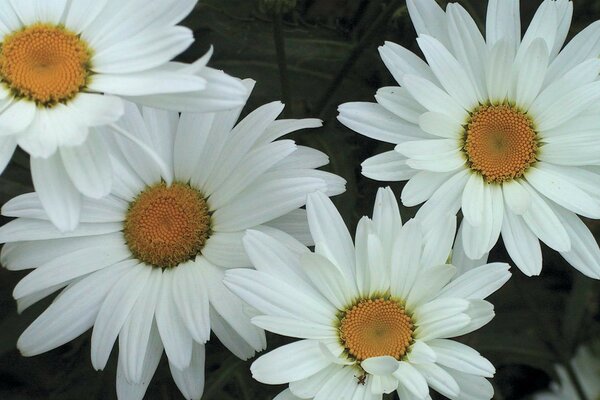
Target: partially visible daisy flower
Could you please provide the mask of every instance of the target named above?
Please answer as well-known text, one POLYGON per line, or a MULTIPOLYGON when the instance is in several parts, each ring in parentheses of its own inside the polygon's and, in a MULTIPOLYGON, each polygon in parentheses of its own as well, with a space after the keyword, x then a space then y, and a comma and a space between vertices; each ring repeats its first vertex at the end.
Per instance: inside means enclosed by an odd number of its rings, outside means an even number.
POLYGON ((212 50, 192 65, 169 62, 193 43, 193 31, 177 24, 193 10, 198 0, 156 0, 149 6, 147 0, 100 0, 91 2, 84 0, 4 0, 0 10, 0 173, 6 167, 17 145, 30 154, 33 183, 50 218, 61 230, 72 230, 79 221, 81 194, 99 199, 110 192, 112 172, 108 150, 93 134, 96 127, 113 124, 123 113, 123 99, 164 109, 199 112, 230 109, 242 105, 246 92, 242 82, 206 66, 212 50))
POLYGON ((9 270, 35 269, 18 283, 13 292, 20 310, 60 289, 65 288, 48 308, 22 334, 16 345, 25 356, 33 356, 60 346, 93 327, 90 358, 95 369, 104 369, 117 337, 119 344, 117 391, 120 399, 141 399, 165 349, 175 383, 187 399, 199 399, 203 391, 205 346, 212 330, 225 346, 240 358, 246 359, 266 346, 264 332, 250 323, 254 311, 224 287, 222 281, 226 268, 252 266, 242 244, 243 232, 249 228, 274 235, 284 241, 298 240, 311 245, 304 205, 309 192, 320 191, 332 195, 344 192, 344 180, 332 174, 314 169, 328 163, 327 157, 321 152, 295 144, 292 140, 275 140, 290 132, 322 125, 318 119, 275 120, 284 108, 280 102, 274 102, 256 109, 234 127, 241 108, 226 112, 197 114, 168 112, 126 103, 126 111, 119 124, 152 149, 159 159, 153 159, 124 137, 107 135, 115 167, 114 186, 106 198, 82 200, 82 223, 73 231, 62 233, 48 221, 37 193, 25 194, 9 201, 2 209, 4 216, 19 217, 0 228, 1 262, 9 270))
POLYGON ((368 137, 396 144, 395 150, 371 157, 362 164, 362 175, 379 180, 408 181, 402 193, 403 205, 412 206, 425 202, 417 216, 429 225, 446 214, 455 215, 461 210, 464 217, 459 233, 466 255, 472 259, 480 259, 495 245, 501 235, 507 250, 517 266, 527 275, 538 275, 543 267, 540 240, 563 255, 568 262, 589 277, 600 279, 600 250, 593 236, 576 214, 591 218, 600 218, 600 121, 599 117, 600 83, 597 79, 600 69, 600 22, 594 23, 580 33, 561 51, 570 26, 573 4, 566 0, 547 0, 542 3, 522 39, 518 0, 489 0, 485 40, 468 12, 458 4, 449 4, 445 13, 433 0, 408 0, 409 13, 419 35, 417 41, 428 63, 403 47, 389 42, 380 48, 380 56, 400 86, 380 88, 376 96, 377 103, 348 103, 340 106, 339 120, 348 127, 368 137))
MULTIPOLYGON (((592 351, 592 349, 586 346, 581 346, 578 350, 574 358, 571 360, 571 364, 578 380, 587 398, 591 400, 595 400, 600 399, 600 356, 592 351)), ((552 383, 549 391, 542 392, 534 395, 532 400, 554 400, 579 399, 575 386, 570 377, 565 367, 557 364, 556 371, 561 381, 552 383)))
POLYGON ((225 273, 225 285, 259 312, 251 321, 257 326, 278 334, 303 339, 279 348, 257 359, 251 367, 254 378, 268 384, 289 384, 289 389, 281 393, 277 399, 354 400, 381 400, 383 394, 397 391, 401 399, 429 399, 429 387, 452 399, 492 399, 494 389, 485 377, 492 377, 495 370, 491 363, 473 349, 450 338, 467 334, 487 324, 494 316, 493 306, 484 299, 503 285, 510 277, 508 265, 497 263, 481 266, 455 278, 455 267, 446 263, 450 249, 424 236, 420 224, 414 219, 402 226, 398 205, 391 190, 387 188, 378 191, 372 219, 363 216, 358 225, 354 244, 342 219, 330 200, 322 192, 310 194, 307 204, 309 226, 315 245, 315 253, 298 243, 286 243, 264 232, 249 230, 244 239, 244 245, 256 269, 230 270, 225 273))

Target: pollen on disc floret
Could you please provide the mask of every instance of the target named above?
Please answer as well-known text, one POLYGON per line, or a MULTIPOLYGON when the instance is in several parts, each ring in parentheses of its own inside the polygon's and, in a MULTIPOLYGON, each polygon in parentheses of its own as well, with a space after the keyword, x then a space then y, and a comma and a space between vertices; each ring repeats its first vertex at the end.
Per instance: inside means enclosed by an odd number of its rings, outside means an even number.
POLYGON ((530 117, 510 105, 490 105, 480 107, 473 112, 470 119, 465 128, 465 141, 463 149, 471 169, 481 174, 488 183, 500 183, 521 177, 530 166, 535 163, 538 148, 537 135, 530 117))
POLYGON ((342 344, 350 357, 360 362, 372 357, 385 356, 390 356, 400 360, 406 353, 413 340, 413 321, 401 304, 393 299, 377 298, 360 300, 345 312, 340 319, 339 333, 342 344))
POLYGON ((136 258, 150 265, 163 268, 170 268, 195 258, 203 248, 210 234, 210 215, 206 201, 200 192, 186 184, 177 182, 168 186, 163 182, 147 188, 131 203, 125 219, 124 234, 128 247, 136 258))
POLYGON ((70 100, 85 88, 90 74, 90 63, 91 53, 87 45, 79 36, 63 27, 54 25, 37 23, 5 36, 0 48, 0 77, 14 97, 27 99, 46 107, 70 100))

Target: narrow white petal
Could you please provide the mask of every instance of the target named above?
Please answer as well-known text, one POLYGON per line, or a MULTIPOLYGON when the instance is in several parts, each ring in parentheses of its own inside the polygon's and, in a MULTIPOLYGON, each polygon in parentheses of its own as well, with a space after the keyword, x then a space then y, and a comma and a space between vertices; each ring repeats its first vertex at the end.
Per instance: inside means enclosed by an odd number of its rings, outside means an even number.
POLYGON ((304 320, 264 315, 265 316, 257 316, 252 318, 252 323, 257 326, 268 331, 284 336, 293 337, 304 339, 313 339, 322 340, 327 339, 336 340, 338 337, 338 332, 336 328, 330 325, 325 325, 304 320))
POLYGON ((372 357, 365 360, 360 363, 361 367, 368 373, 374 375, 391 375, 397 370, 398 366, 398 361, 394 357, 386 356, 381 356, 379 357, 372 357))
POLYGON ((153 324, 156 304, 160 290, 162 274, 161 270, 154 267, 149 277, 148 281, 132 309, 119 335, 119 363, 127 380, 132 383, 142 383, 143 377, 145 356, 147 352, 150 341, 151 331, 153 324))
POLYGON ((81 195, 69 178, 59 154, 55 154, 47 159, 31 157, 30 161, 31 165, 31 171, 34 187, 50 219, 57 227, 60 231, 69 231, 74 229, 79 222, 81 206, 81 195))
POLYGON ((415 282, 419 270, 423 244, 423 239, 420 224, 414 220, 408 220, 401 229, 400 233, 396 239, 392 249, 391 266, 391 280, 390 284, 392 293, 401 298, 406 298, 415 282))
POLYGON ((99 310, 107 294, 112 288, 129 270, 134 265, 130 262, 114 266, 95 273, 65 289, 61 294, 23 333, 17 342, 17 346, 22 353, 27 356, 37 355, 62 345, 75 338, 93 326, 95 320, 99 310))
POLYGON ((114 344, 129 314, 143 290, 150 276, 152 269, 142 264, 131 267, 130 271, 119 280, 111 289, 99 310, 94 327, 92 335, 91 358, 93 366, 97 370, 101 370, 105 367, 114 344))
MULTIPOLYGON (((191 335, 184 323, 183 318, 180 313, 174 299, 174 294, 178 289, 175 285, 175 275, 173 271, 165 270, 162 276, 162 283, 156 310, 156 320, 161 339, 163 343, 170 363, 179 369, 183 369, 189 366, 191 361, 193 340, 191 335)), ((143 268, 149 268, 147 265, 143 268)))
POLYGON ((542 266, 542 256, 541 249, 538 238, 529 228, 521 216, 513 214, 510 210, 505 210, 501 234, 505 246, 511 258, 519 269, 529 276, 537 275, 541 272, 542 266))
POLYGON ((433 0, 407 0, 407 6, 411 20, 418 35, 429 35, 447 44, 448 39, 446 21, 446 15, 440 6, 433 0))
POLYGON ((503 197, 506 203, 507 208, 513 213, 517 215, 521 215, 525 213, 530 206, 531 198, 528 191, 520 184, 518 180, 512 180, 502 184, 503 197))
POLYGON ((397 144, 403 141, 419 138, 424 135, 417 125, 403 120, 377 103, 359 102, 343 103, 338 108, 339 114, 337 118, 345 126, 363 135, 376 140, 397 144))
POLYGON ((485 208, 485 202, 490 200, 486 198, 486 184, 480 174, 472 173, 467 182, 462 195, 462 211, 465 218, 471 225, 476 227, 481 225, 483 221, 485 208))
POLYGON ((302 267, 306 274, 321 294, 331 302, 337 309, 345 309, 358 295, 358 290, 354 285, 354 281, 345 279, 347 278, 339 268, 326 258, 316 253, 309 252, 302 255, 300 259, 302 267))
POLYGON ((533 41, 529 47, 517 72, 514 80, 516 100, 516 105, 521 109, 527 111, 539 93, 545 78, 545 73, 548 65, 549 53, 546 43, 543 39, 539 38, 533 41))
POLYGON ((446 264, 432 267, 426 266, 422 267, 406 299, 406 303, 407 307, 414 308, 435 297, 439 292, 452 278, 456 272, 456 267, 446 264))
POLYGON ((416 102, 406 89, 401 87, 382 87, 376 93, 375 98, 377 102, 389 111, 406 121, 415 124, 419 124, 419 116, 427 110, 416 102))
POLYGON ((185 398, 191 400, 197 400, 201 399, 204 390, 205 374, 205 346, 202 344, 194 343, 193 348, 191 364, 187 368, 180 370, 171 363, 169 363, 170 371, 177 386, 185 398))
POLYGON ((278 348, 258 358, 251 366, 252 377, 262 383, 273 384, 281 384, 306 378, 320 371, 329 365, 330 361, 323 355, 318 341, 310 340, 302 340, 278 348))
POLYGON ((355 274, 355 266, 354 247, 352 239, 342 218, 330 199, 325 194, 318 192, 308 195, 307 206, 308 217, 310 230, 315 242, 315 252, 327 258, 337 266, 342 271, 346 279, 350 280, 355 274))
POLYGON ((406 180, 413 176, 417 171, 407 165, 407 158, 396 151, 392 150, 376 155, 365 160, 361 165, 362 168, 361 173, 365 176, 369 178, 381 181, 401 181, 406 180))
POLYGON ((560 223, 554 212, 550 203, 539 195, 527 183, 523 182, 523 185, 530 195, 532 200, 531 205, 527 212, 523 214, 523 219, 534 234, 550 247, 558 251, 568 251, 570 248, 570 240, 564 228, 560 223))
POLYGON ((519 4, 519 0, 490 0, 488 4, 486 20, 486 41, 488 46, 492 47, 498 42, 503 39, 513 48, 517 48, 521 39, 521 24, 519 4))
POLYGON ((476 375, 488 377, 492 377, 495 372, 494 366, 486 359, 480 355, 477 351, 466 345, 453 340, 443 339, 435 339, 428 342, 429 346, 434 350, 437 356, 437 363, 444 366, 466 373, 476 375))
POLYGON ((509 264, 503 263, 491 263, 471 269, 452 281, 441 290, 438 297, 473 299, 484 299, 496 291, 506 283, 511 276, 509 264))
POLYGON ((411 51, 393 42, 386 41, 384 45, 378 48, 382 60, 396 81, 401 85, 404 79, 405 74, 409 74, 419 76, 435 82, 437 81, 437 79, 425 61, 411 51))
MULTIPOLYGON (((515 51, 516 47, 512 47, 508 39, 501 39, 496 42, 491 49, 489 63, 486 72, 486 81, 489 98, 492 104, 502 104, 505 100, 508 94, 511 80, 515 51)), ((505 3, 515 3, 511 0, 504 2, 495 0, 490 2, 488 9, 494 4, 505 3)))
POLYGON ((391 254, 394 239, 401 229, 402 223, 399 207, 394 193, 390 187, 378 189, 373 210, 373 219, 372 217, 374 231, 382 242, 383 248, 386 254, 391 254))
POLYGON ((415 368, 423 375, 430 387, 439 393, 449 398, 458 398, 460 391, 460 387, 453 377, 444 369, 433 363, 424 363, 422 364, 415 364, 415 368))
POLYGON ((210 336, 209 300, 208 293, 202 274, 199 270, 202 266, 190 261, 175 268, 173 279, 173 285, 177 288, 173 292, 173 299, 184 324, 194 340, 199 343, 204 343, 209 340, 210 336))
POLYGON ((441 113, 447 115, 457 123, 462 125, 467 122, 468 115, 467 111, 447 93, 430 81, 414 75, 405 75, 402 84, 419 103, 429 111, 441 113))
POLYGON ((402 385, 418 398, 425 398, 429 393, 429 388, 425 379, 422 374, 409 363, 401 360, 398 364, 398 368, 393 375, 397 378, 401 385, 402 385))
POLYGON ((426 35, 420 35, 417 41, 427 60, 430 66, 443 87, 449 95, 465 109, 469 110, 479 103, 477 91, 467 73, 463 67, 440 41, 426 35))
POLYGON ((418 119, 418 123, 422 130, 433 135, 450 139, 460 139, 464 133, 464 128, 462 124, 445 114, 437 112, 423 112, 418 119))

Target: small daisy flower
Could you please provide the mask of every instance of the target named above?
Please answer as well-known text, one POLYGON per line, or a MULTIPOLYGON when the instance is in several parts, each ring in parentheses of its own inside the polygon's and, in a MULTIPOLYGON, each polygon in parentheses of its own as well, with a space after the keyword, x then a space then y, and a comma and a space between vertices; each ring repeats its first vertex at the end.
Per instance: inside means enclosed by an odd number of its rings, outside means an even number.
POLYGON ((100 0, 91 2, 84 0, 4 0, 0 10, 0 171, 4 170, 17 145, 31 155, 31 169, 34 185, 51 220, 62 230, 72 230, 77 224, 82 194, 99 199, 110 192, 112 172, 107 148, 92 137, 96 127, 113 124, 123 113, 123 99, 150 106, 178 111, 213 111, 229 109, 242 105, 246 93, 242 82, 206 66, 212 51, 191 65, 169 62, 193 43, 193 31, 177 24, 193 10, 198 0, 157 0, 149 7, 146 0, 100 0))
POLYGON ((251 367, 254 378, 268 384, 289 384, 289 389, 280 394, 280 399, 351 400, 381 400, 383 394, 397 391, 401 399, 429 399, 429 387, 450 398, 492 399, 493 389, 485 377, 492 377, 495 371, 493 366, 475 350, 450 338, 463 335, 480 328, 494 318, 493 306, 484 299, 503 285, 510 277, 508 265, 498 263, 481 266, 455 278, 455 267, 446 263, 450 250, 424 235, 418 222, 414 219, 402 226, 398 205, 391 190, 387 188, 378 191, 372 219, 363 216, 358 226, 354 245, 341 217, 329 199, 320 192, 309 195, 307 206, 309 226, 315 245, 314 253, 297 242, 292 246, 264 232, 249 230, 244 239, 244 244, 256 270, 229 270, 225 275, 225 285, 259 312, 251 321, 263 329, 279 334, 302 339, 279 348, 257 359, 251 367))
POLYGON ((387 43, 380 48, 380 56, 400 86, 380 88, 376 96, 377 103, 348 103, 340 106, 339 120, 348 127, 368 137, 396 144, 395 150, 371 157, 362 164, 362 175, 379 180, 408 181, 402 192, 403 205, 412 206, 425 202, 418 214, 425 224, 433 223, 444 214, 456 215, 460 209, 464 217, 459 231, 466 255, 472 259, 480 259, 496 244, 500 235, 509 254, 519 268, 528 276, 540 274, 542 266, 540 240, 563 255, 568 262, 587 276, 600 279, 600 250, 593 236, 576 214, 591 218, 600 218, 600 158, 599 113, 600 83, 597 79, 600 69, 600 22, 594 23, 580 33, 561 51, 570 26, 573 4, 566 0, 547 0, 542 3, 522 38, 518 0, 489 0, 485 40, 472 18, 460 4, 449 4, 445 13, 434 0, 408 0, 408 6, 412 20, 419 35, 418 43, 428 63, 398 44, 387 43))
MULTIPOLYGON (((571 364, 578 380, 587 398, 591 400, 595 400, 600 399, 600 358, 597 353, 594 353, 591 348, 582 345, 578 350, 575 356, 571 361, 571 364)), ((549 391, 538 393, 533 396, 533 400, 554 400, 577 399, 579 398, 577 391, 565 367, 557 364, 556 369, 557 374, 560 379, 559 383, 553 382, 550 387, 549 391)))
POLYGON ((292 140, 275 140, 289 132, 321 126, 319 119, 275 120, 284 108, 280 102, 274 102, 256 109, 234 127, 241 110, 199 114, 169 112, 127 103, 125 113, 119 124, 152 149, 154 153, 143 153, 138 146, 121 136, 111 137, 109 144, 115 169, 114 185, 110 194, 102 199, 83 199, 81 224, 72 231, 63 234, 48 221, 37 193, 25 194, 9 201, 2 209, 4 216, 19 217, 0 228, 0 242, 5 243, 1 255, 1 263, 10 270, 35 269, 18 283, 13 293, 21 310, 56 291, 65 288, 50 306, 22 334, 16 345, 25 356, 33 356, 60 346, 93 327, 91 343, 91 360, 95 369, 104 369, 117 337, 119 344, 117 391, 120 399, 141 399, 165 349, 174 380, 187 399, 199 399, 203 391, 205 344, 212 330, 225 346, 240 358, 246 359, 266 346, 264 332, 250 323, 250 317, 256 313, 224 287, 222 280, 226 268, 252 266, 242 244, 243 232, 249 228, 274 235, 284 241, 298 240, 311 245, 304 205, 309 192, 322 191, 330 195, 343 193, 345 182, 337 176, 314 169, 328 163, 327 157, 321 152, 295 144, 292 140), (147 154, 157 154, 157 160, 147 154))

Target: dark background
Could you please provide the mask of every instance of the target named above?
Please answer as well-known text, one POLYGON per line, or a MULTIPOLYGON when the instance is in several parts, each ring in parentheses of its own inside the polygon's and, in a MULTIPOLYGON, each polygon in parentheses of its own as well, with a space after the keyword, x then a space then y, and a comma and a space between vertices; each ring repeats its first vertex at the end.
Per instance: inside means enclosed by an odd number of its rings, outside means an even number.
MULTIPOLYGON (((334 199, 352 233, 360 216, 370 215, 377 187, 389 184, 399 198, 404 183, 379 183, 360 176, 360 163, 369 156, 391 149, 391 145, 378 143, 346 129, 335 120, 337 105, 348 101, 372 101, 377 87, 396 85, 379 58, 377 48, 386 40, 394 41, 418 53, 414 32, 403 0, 298 0, 294 8, 278 17, 273 17, 265 7, 266 0, 200 0, 196 10, 182 23, 194 29, 197 40, 180 59, 193 62, 213 44, 215 53, 210 65, 242 78, 252 78, 258 82, 244 113, 270 101, 283 100, 287 103, 286 118, 319 117, 324 120, 324 128, 292 134, 299 143, 320 149, 331 157, 329 169, 348 180, 348 191, 334 199), (275 49, 282 38, 285 42, 285 57, 275 49), (279 77, 284 59, 287 71, 283 86, 279 77)), ((547 386, 554 375, 553 365, 570 357, 578 344, 600 337, 599 299, 600 285, 571 268, 557 253, 544 247, 544 269, 541 277, 528 279, 514 267, 514 278, 490 299, 496 306, 497 316, 488 326, 462 339, 491 360, 498 370, 493 382, 497 400, 527 399, 529 394, 547 386)), ((19 334, 47 305, 51 299, 45 300, 18 315, 11 293, 15 285, 25 274, 0 269, 0 399, 115 399, 116 349, 105 372, 94 372, 89 359, 89 332, 68 344, 45 354, 31 358, 23 358, 14 347, 19 334)), ((253 382, 248 369, 250 363, 237 360, 214 338, 207 346, 206 385, 203 400, 267 400, 283 389, 253 382)), ((0 177, 0 203, 32 189, 26 155, 18 151, 7 171, 0 177)), ((173 382, 164 357, 147 392, 146 399, 183 399, 173 382)), ((574 0, 575 13, 569 38, 600 17, 600 0, 574 0)), ((487 2, 482 0, 458 0, 471 13, 482 28, 487 2)), ((541 0, 523 0, 521 8, 524 30, 541 0)), ((510 261, 500 242, 489 257, 495 261, 510 261)), ((285 343, 287 339, 269 335, 269 349, 285 343)), ((586 221, 596 236, 600 238, 600 222, 586 221)), ((404 221, 414 215, 416 208, 402 208, 404 221)))

